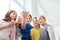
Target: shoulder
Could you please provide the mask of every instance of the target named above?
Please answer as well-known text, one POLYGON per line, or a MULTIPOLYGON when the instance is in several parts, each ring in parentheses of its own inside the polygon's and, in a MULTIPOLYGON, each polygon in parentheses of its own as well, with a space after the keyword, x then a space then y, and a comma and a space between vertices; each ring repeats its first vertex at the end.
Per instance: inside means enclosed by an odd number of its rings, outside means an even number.
POLYGON ((53 26, 52 25, 48 25, 47 29, 53 30, 53 26))
POLYGON ((26 26, 32 26, 28 23, 26 23, 26 26))
POLYGON ((28 23, 26 23, 26 27, 32 28, 32 25, 28 23))
POLYGON ((41 26, 40 29, 41 30, 42 30, 41 26))
POLYGON ((53 25, 47 24, 47 26, 51 26, 53 25))
POLYGON ((47 24, 47 26, 48 28, 52 28, 52 25, 47 24))

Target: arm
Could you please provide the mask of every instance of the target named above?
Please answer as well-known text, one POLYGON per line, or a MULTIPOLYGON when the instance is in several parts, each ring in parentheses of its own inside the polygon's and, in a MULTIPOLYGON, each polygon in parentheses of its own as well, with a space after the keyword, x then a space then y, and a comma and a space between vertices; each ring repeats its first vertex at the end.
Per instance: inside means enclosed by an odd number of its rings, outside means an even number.
POLYGON ((26 19, 24 17, 21 22, 21 28, 24 29, 25 29, 25 23, 26 19))
POLYGON ((16 22, 16 26, 19 27, 19 23, 20 25, 22 20, 21 16, 18 16, 18 18, 16 22))
POLYGON ((52 27, 50 26, 48 26, 47 29, 49 34, 50 40, 55 40, 54 32, 52 27))
POLYGON ((1 25, 0 27, 0 31, 4 29, 8 28, 8 25, 1 25))
POLYGON ((26 18, 23 16, 19 16, 16 23, 16 25, 18 28, 21 23, 21 28, 24 29, 25 29, 25 24, 26 18))
POLYGON ((34 38, 35 37, 31 36, 31 40, 34 40, 34 38))
POLYGON ((25 25, 26 23, 25 24, 26 20, 27 17, 29 12, 25 11, 22 11, 22 15, 20 16, 22 16, 21 27, 23 29, 27 28, 26 27, 25 25))
POLYGON ((5 25, 0 25, 0 31, 9 27, 12 27, 10 26, 14 24, 11 22, 8 23, 4 24, 5 25))

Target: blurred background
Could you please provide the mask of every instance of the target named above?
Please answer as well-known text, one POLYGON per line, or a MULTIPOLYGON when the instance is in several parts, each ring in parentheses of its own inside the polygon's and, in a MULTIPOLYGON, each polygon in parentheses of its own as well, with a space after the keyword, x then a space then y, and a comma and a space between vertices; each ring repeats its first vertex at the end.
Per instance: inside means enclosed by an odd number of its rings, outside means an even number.
POLYGON ((18 15, 19 16, 22 11, 25 10, 29 12, 33 17, 37 16, 44 15, 47 19, 48 24, 51 24, 53 26, 56 40, 60 40, 60 0, 0 0, 0 20, 3 19, 8 10, 12 10, 10 9, 15 10, 16 10, 18 15))

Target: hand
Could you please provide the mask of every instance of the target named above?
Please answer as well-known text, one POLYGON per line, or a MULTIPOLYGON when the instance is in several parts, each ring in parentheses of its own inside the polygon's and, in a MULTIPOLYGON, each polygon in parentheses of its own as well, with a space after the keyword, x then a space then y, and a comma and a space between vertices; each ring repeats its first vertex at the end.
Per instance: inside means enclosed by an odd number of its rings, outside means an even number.
POLYGON ((18 22, 21 22, 22 18, 20 15, 18 18, 18 22))
POLYGON ((19 15, 18 18, 16 22, 17 23, 21 23, 22 19, 21 15, 20 17, 19 15))
POLYGON ((14 25, 14 21, 10 21, 12 22, 8 22, 9 27, 10 26, 13 26, 14 25))
POLYGON ((25 19, 26 17, 27 19, 28 13, 27 11, 23 11, 22 13, 22 17, 25 19))

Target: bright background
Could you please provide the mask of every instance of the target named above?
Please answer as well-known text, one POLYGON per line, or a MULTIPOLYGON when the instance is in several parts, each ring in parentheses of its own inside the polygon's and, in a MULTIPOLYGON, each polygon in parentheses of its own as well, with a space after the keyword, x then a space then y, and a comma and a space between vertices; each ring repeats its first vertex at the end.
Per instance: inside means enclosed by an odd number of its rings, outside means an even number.
POLYGON ((20 15, 21 11, 25 10, 30 12, 31 15, 33 15, 33 17, 41 15, 43 15, 47 18, 47 22, 53 26, 54 27, 54 31, 56 38, 56 40, 59 40, 60 38, 60 0, 0 0, 0 19, 3 19, 8 10, 11 10, 12 9, 17 11, 18 17, 20 15))

